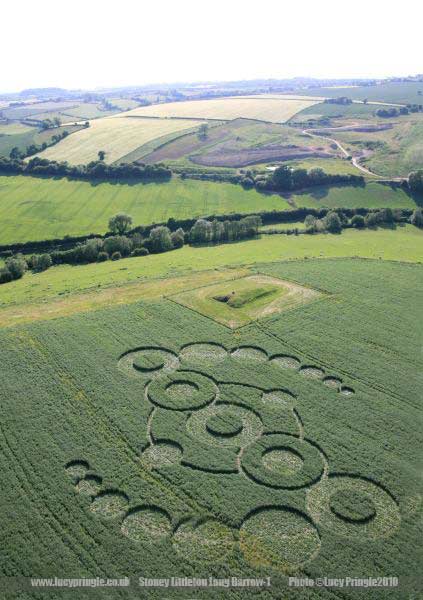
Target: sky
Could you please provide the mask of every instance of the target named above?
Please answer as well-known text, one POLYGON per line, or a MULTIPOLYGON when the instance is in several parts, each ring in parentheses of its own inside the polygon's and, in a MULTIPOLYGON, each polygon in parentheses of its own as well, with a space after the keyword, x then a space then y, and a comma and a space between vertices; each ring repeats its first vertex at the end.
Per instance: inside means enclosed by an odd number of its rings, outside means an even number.
POLYGON ((75 89, 192 81, 218 81, 263 78, 288 78, 298 76, 325 78, 377 78, 422 73, 421 28, 423 13, 423 2, 405 0, 393 6, 383 0, 355 0, 347 3, 340 0, 255 0, 164 0, 147 2, 140 0, 37 0, 22 0, 18 2, 5 2, 1 9, 0 66, 0 91, 16 91, 33 87, 60 87, 75 89))

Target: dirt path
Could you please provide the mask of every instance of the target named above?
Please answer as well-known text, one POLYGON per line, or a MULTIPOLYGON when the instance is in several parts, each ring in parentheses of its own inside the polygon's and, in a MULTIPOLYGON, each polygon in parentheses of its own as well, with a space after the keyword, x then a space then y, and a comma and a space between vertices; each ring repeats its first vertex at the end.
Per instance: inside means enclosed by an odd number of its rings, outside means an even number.
MULTIPOLYGON (((400 177, 388 178, 385 176, 379 175, 371 171, 359 163, 360 157, 355 157, 350 154, 347 150, 339 141, 334 138, 325 135, 314 133, 317 131, 321 131, 321 129, 304 129, 302 133, 309 136, 313 138, 323 139, 331 142, 335 144, 343 154, 346 157, 351 157, 351 164, 359 170, 366 175, 376 178, 381 182, 385 181, 386 182, 392 181, 393 182, 400 182, 408 179, 405 177, 400 177)), ((334 127, 329 128, 324 129, 335 131, 339 131, 340 128, 334 127)))

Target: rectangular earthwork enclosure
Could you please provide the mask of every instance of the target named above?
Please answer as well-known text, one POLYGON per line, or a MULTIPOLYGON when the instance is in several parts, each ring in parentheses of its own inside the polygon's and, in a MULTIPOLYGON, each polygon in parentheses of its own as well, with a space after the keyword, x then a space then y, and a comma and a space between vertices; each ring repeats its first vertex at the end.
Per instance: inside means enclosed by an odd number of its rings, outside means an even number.
POLYGON ((265 275, 257 274, 227 282, 222 282, 173 295, 170 299, 184 306, 202 314, 232 329, 238 328, 258 319, 282 312, 289 309, 316 299, 322 296, 322 292, 287 281, 265 275))

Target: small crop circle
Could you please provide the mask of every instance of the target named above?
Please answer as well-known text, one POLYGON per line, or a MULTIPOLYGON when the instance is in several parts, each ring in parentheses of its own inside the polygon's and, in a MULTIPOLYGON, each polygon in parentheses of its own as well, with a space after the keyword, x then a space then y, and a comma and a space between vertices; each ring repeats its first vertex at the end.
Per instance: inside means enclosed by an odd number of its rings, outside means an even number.
POLYGON ((299 373, 305 377, 306 377, 310 379, 322 379, 324 375, 324 371, 318 367, 312 366, 304 366, 300 368, 299 373))
POLYGON ((213 365, 221 362, 228 357, 228 352, 223 346, 213 343, 194 343, 183 347, 179 355, 180 359, 195 365, 213 365))
POLYGON ((148 506, 150 507, 140 507, 133 510, 126 516, 122 523, 121 529, 122 533, 132 540, 137 542, 146 543, 156 543, 170 536, 172 530, 169 516, 165 511, 157 507, 148 506))
POLYGON ((213 519, 202 522, 190 521, 182 523, 176 531, 172 541, 175 551, 185 559, 195 562, 220 562, 224 560, 233 549, 235 541, 232 529, 213 519))
POLYGON ((255 511, 246 518, 240 529, 240 547, 247 561, 254 567, 270 567, 285 572, 297 569, 315 557, 320 547, 320 539, 316 528, 310 520, 302 513, 287 507, 271 506, 255 511))
POLYGON ((251 346, 240 346, 231 352, 231 358, 242 361, 247 361, 264 362, 268 360, 268 357, 265 351, 257 347, 251 346))
POLYGON ((319 480, 324 470, 324 465, 319 450, 309 442, 289 435, 281 434, 272 434, 263 436, 246 449, 242 457, 242 467, 245 473, 253 480, 269 487, 291 489, 301 488, 312 484, 319 480))
POLYGON ((340 379, 333 377, 327 377, 323 379, 323 384, 332 389, 339 391, 342 383, 340 379))
POLYGON ((270 358, 270 363, 276 366, 282 367, 282 368, 298 370, 301 364, 299 360, 293 356, 285 355, 277 355, 270 358))
POLYGON ((79 481, 76 486, 76 490, 81 494, 87 496, 94 496, 99 493, 101 488, 102 480, 101 478, 93 475, 88 475, 79 481))
POLYGON ((72 461, 65 466, 65 470, 69 477, 76 483, 84 478, 89 469, 89 464, 85 461, 72 461))
POLYGON ((274 390, 262 393, 262 401, 267 407, 279 410, 280 409, 292 409, 296 403, 296 399, 294 395, 289 392, 282 390, 274 390))
POLYGON ((152 470, 160 468, 169 467, 180 463, 182 456, 182 450, 178 444, 169 442, 159 442, 146 448, 141 455, 141 463, 147 468, 152 470))
POLYGON ((180 411, 193 410, 203 407, 213 401, 217 394, 217 387, 212 380, 204 375, 190 371, 180 371, 168 374, 154 380, 148 387, 148 396, 151 402, 163 408, 180 411))
POLYGON ((112 519, 122 517, 126 512, 128 505, 128 498, 124 493, 117 491, 105 491, 94 498, 90 506, 91 511, 100 516, 108 519, 112 519))

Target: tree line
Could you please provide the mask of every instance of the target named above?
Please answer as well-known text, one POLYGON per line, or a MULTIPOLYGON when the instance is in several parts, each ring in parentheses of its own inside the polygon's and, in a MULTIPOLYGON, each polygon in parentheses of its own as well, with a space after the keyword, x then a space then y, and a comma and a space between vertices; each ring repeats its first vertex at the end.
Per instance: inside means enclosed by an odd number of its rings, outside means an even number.
POLYGON ((326 174, 322 168, 313 168, 309 170, 302 168, 294 168, 284 165, 277 168, 269 175, 261 175, 254 177, 247 172, 243 182, 244 186, 251 187, 254 185, 257 190, 270 191, 288 191, 297 190, 309 187, 320 186, 334 184, 365 185, 364 177, 360 175, 348 174, 326 174))
POLYGON ((52 161, 36 156, 27 162, 17 158, 12 158, 0 157, 0 173, 13 174, 20 174, 69 177, 73 178, 90 180, 95 179, 113 180, 120 179, 153 180, 168 180, 172 175, 172 171, 160 164, 147 165, 142 163, 138 164, 130 163, 123 163, 116 165, 109 165, 101 161, 93 161, 85 165, 71 165, 65 161, 63 162, 52 161))

